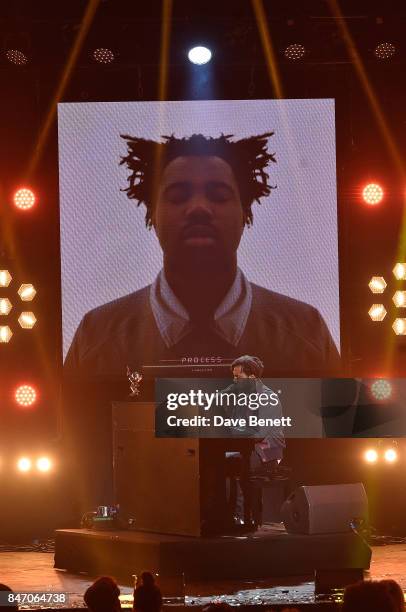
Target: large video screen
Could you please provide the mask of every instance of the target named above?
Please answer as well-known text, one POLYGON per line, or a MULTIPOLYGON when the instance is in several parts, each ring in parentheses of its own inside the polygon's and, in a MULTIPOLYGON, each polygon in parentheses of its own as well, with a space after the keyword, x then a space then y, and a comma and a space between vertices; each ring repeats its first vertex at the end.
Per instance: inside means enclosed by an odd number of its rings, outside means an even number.
POLYGON ((286 100, 66 103, 58 106, 63 337, 64 358, 72 371, 115 375, 145 365, 218 361, 249 353, 257 355, 276 372, 319 373, 338 359, 340 336, 336 174, 335 112, 333 99, 286 100))

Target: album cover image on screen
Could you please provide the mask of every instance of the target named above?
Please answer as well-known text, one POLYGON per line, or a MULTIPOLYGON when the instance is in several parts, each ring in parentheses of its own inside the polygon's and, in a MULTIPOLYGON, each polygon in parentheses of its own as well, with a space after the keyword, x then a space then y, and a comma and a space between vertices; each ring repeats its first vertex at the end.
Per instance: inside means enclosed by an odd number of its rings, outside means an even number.
MULTIPOLYGON (((258 354, 266 361, 280 359, 285 365, 299 359, 297 369, 309 362, 335 362, 340 346, 336 170, 334 103, 333 99, 285 100, 81 103, 63 103, 58 106, 63 344, 65 362, 71 369, 96 374, 123 374, 126 364, 136 368, 148 363, 174 363, 184 354, 235 357, 240 352, 258 354), (202 322, 194 326, 193 301, 210 276, 214 294, 220 296, 210 316, 211 344, 207 350, 208 334, 189 333, 202 322), (185 277, 190 286, 181 286, 185 277)), ((206 298, 199 296, 203 320, 206 298)))

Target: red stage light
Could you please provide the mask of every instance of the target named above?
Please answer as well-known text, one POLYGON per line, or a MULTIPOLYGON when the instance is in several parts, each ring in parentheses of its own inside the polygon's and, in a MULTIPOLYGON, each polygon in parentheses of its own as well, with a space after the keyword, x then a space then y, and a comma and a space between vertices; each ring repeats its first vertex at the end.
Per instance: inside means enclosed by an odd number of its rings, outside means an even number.
POLYGON ((34 192, 30 189, 25 187, 17 190, 14 195, 14 203, 16 207, 22 210, 26 210, 31 208, 34 206, 36 199, 34 192))
POLYGON ((384 192, 382 188, 379 184, 375 183, 369 183, 363 188, 362 195, 365 202, 370 205, 375 205, 381 202, 384 196, 384 192))
POLYGON ((35 402, 37 398, 37 393, 34 387, 30 385, 24 384, 18 387, 15 392, 15 399, 17 403, 21 406, 25 407, 32 406, 35 402))

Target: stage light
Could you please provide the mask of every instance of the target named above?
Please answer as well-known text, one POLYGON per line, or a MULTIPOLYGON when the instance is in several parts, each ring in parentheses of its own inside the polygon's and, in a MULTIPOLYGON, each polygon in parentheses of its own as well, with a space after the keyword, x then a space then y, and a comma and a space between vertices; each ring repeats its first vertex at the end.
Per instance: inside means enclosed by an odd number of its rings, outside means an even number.
POLYGON ((306 50, 306 48, 301 44, 297 44, 296 42, 295 44, 291 44, 286 47, 284 51, 284 54, 287 59, 295 61, 301 59, 305 56, 306 50))
POLYGON ((37 320, 33 312, 29 311, 30 312, 22 312, 18 319, 18 322, 23 329, 32 329, 34 326, 37 320))
POLYGON ((398 454, 397 452, 394 448, 390 448, 385 451, 384 456, 386 462, 391 463, 395 462, 398 458, 398 454))
POLYGON ((93 58, 96 62, 104 64, 109 64, 113 62, 115 58, 114 54, 110 49, 106 48, 98 48, 93 51, 93 58))
POLYGON ((32 464, 31 460, 27 457, 22 457, 18 460, 17 465, 17 467, 20 472, 28 472, 31 468, 32 464))
POLYGON ((392 328, 396 335, 406 335, 406 318, 396 318, 392 326, 392 328))
POLYGON ((10 49, 6 51, 6 56, 9 62, 14 64, 17 65, 26 65, 28 62, 28 58, 22 51, 15 49, 10 49))
POLYGON ((374 449, 368 449, 364 454, 364 458, 366 462, 371 463, 376 463, 378 459, 378 454, 376 450, 374 449))
POLYGON ((0 326, 0 343, 8 343, 12 337, 13 333, 9 326, 0 326))
POLYGON ((401 263, 397 262, 393 269, 393 273, 396 279, 399 280, 406 280, 406 263, 401 263))
POLYGON ((369 310, 368 313, 370 317, 372 320, 378 322, 383 321, 387 313, 386 309, 383 304, 373 304, 369 310))
POLYGON ((36 466, 39 471, 44 472, 48 472, 50 471, 52 467, 52 463, 50 459, 49 458, 44 456, 45 457, 40 457, 36 462, 36 466))
POLYGON ((0 298, 0 315, 8 315, 10 312, 12 308, 12 305, 9 299, 7 298, 0 298))
POLYGON ((370 183, 365 186, 362 192, 363 198, 366 203, 370 205, 375 205, 381 202, 383 198, 384 193, 382 187, 375 183, 370 183))
POLYGON ((36 390, 30 385, 23 384, 18 387, 15 392, 15 399, 18 404, 24 407, 32 406, 36 400, 37 396, 36 390))
POLYGON ((396 49, 395 45, 389 42, 383 42, 378 44, 375 48, 374 53, 377 58, 382 60, 383 59, 388 59, 394 56, 396 51, 396 49))
POLYGON ((212 52, 207 47, 201 46, 196 46, 189 50, 188 54, 188 58, 190 62, 196 65, 202 65, 206 64, 211 60, 212 56, 212 52))
POLYGON ((34 205, 36 200, 34 192, 30 189, 26 188, 20 188, 15 192, 13 200, 16 207, 22 210, 26 210, 32 208, 34 205))
POLYGON ((18 290, 18 293, 22 301, 32 301, 36 294, 36 290, 34 286, 30 283, 24 283, 26 284, 22 284, 18 290))
POLYGON ((400 308, 406 306, 406 291, 402 291, 398 290, 399 291, 396 291, 392 299, 396 307, 400 308))
POLYGON ((0 287, 8 287, 12 279, 11 275, 8 270, 0 270, 0 287))
POLYGON ((387 286, 387 284, 385 280, 382 276, 373 276, 370 281, 368 285, 372 293, 376 294, 380 294, 384 292, 387 286))
POLYGON ((373 397, 377 400, 382 401, 386 400, 390 398, 392 393, 392 385, 388 380, 384 379, 376 379, 370 386, 370 390, 373 397))

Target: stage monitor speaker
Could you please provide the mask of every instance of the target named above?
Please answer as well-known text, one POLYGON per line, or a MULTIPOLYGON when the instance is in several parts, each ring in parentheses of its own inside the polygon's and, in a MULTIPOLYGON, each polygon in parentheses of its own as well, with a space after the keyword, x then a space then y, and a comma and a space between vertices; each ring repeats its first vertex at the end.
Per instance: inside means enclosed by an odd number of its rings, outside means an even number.
POLYGON ((342 533, 351 531, 351 522, 368 521, 368 503, 366 493, 362 483, 314 486, 301 486, 292 493, 283 504, 281 511, 282 520, 288 533, 303 534, 313 534, 342 533))

